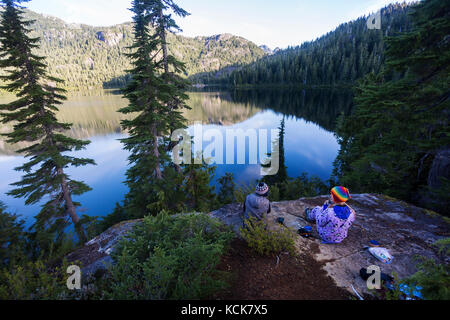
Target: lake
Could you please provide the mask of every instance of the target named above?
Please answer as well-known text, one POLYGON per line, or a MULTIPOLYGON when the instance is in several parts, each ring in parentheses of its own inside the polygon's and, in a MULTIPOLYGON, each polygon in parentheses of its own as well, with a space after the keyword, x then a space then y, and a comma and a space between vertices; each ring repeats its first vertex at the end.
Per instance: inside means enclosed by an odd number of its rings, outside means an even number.
MULTIPOLYGON (((324 180, 328 179, 332 171, 332 165, 337 155, 339 148, 334 132, 337 117, 342 113, 348 114, 352 107, 352 97, 350 92, 338 90, 241 90, 243 91, 190 92, 188 105, 192 108, 184 113, 190 125, 201 122, 205 128, 224 132, 231 129, 269 129, 279 129, 281 121, 285 118, 285 135, 284 139, 286 166, 291 177, 298 177, 304 172, 317 176, 324 180)), ((72 95, 61 107, 57 117, 60 121, 73 123, 73 128, 68 134, 74 137, 91 140, 91 144, 84 150, 73 154, 79 157, 86 157, 94 159, 98 165, 67 170, 69 174, 87 183, 93 190, 74 200, 83 203, 78 213, 93 216, 103 216, 112 212, 116 202, 122 201, 128 189, 124 184, 128 153, 122 149, 121 139, 127 135, 120 128, 120 121, 126 117, 116 111, 127 105, 127 101, 113 91, 104 90, 72 95)), ((33 221, 32 217, 39 211, 38 206, 24 206, 24 199, 15 199, 6 195, 11 188, 10 184, 19 180, 21 173, 13 170, 24 162, 24 158, 14 152, 21 146, 12 146, 0 141, 0 201, 6 204, 9 212, 20 214, 29 226, 33 221)), ((233 173, 238 184, 253 184, 261 178, 260 165, 249 164, 248 154, 246 164, 232 165, 217 165, 215 180, 228 172, 233 173)), ((11 126, 2 125, 0 129, 1 133, 11 131, 11 126)), ((12 97, 0 97, 0 103, 8 103, 12 97)), ((208 146, 204 143, 203 148, 208 146)))

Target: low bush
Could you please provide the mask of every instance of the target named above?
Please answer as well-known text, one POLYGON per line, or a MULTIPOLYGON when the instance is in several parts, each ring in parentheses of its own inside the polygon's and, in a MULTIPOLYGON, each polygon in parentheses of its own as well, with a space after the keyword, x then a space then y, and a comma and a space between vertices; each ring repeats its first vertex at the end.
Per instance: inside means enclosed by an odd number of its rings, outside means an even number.
POLYGON ((295 253, 294 231, 282 226, 278 226, 273 230, 269 229, 264 221, 258 221, 252 218, 246 222, 246 228, 241 228, 241 234, 248 244, 250 248, 254 249, 258 254, 266 256, 276 255, 282 252, 288 252, 291 254, 295 253))
MULTIPOLYGON (((450 266, 447 264, 438 264, 435 260, 417 256, 416 258, 419 262, 417 266, 418 272, 407 278, 400 280, 396 277, 394 288, 393 292, 388 292, 385 298, 387 300, 395 300, 404 299, 405 293, 400 290, 400 286, 405 286, 410 289, 409 295, 412 296, 417 287, 421 287, 420 292, 424 300, 450 300, 450 266)), ((435 245, 439 247, 439 254, 446 256, 448 256, 450 252, 450 238, 446 238, 435 243, 435 245)))
MULTIPOLYGON (((422 288, 421 292, 425 300, 450 300, 450 266, 447 264, 438 264, 434 260, 421 257, 417 257, 419 263, 417 266, 418 272, 412 276, 402 281, 402 282, 410 287, 418 286, 422 288)), ((439 253, 448 256, 450 252, 450 237, 434 243, 439 247, 439 253)))
POLYGON ((0 300, 60 300, 71 299, 74 292, 68 290, 67 285, 68 274, 66 273, 68 265, 65 261, 61 266, 50 270, 46 265, 47 263, 41 260, 25 262, 21 266, 17 265, 10 270, 4 269, 0 271, 0 300))
POLYGON ((170 216, 166 213, 162 213, 155 217, 148 216, 120 243, 112 256, 116 263, 111 269, 105 281, 108 285, 104 293, 105 299, 158 300, 200 299, 209 297, 217 291, 226 286, 225 278, 216 269, 222 255, 225 251, 233 237, 233 232, 218 221, 203 214, 194 214, 175 216, 170 216))

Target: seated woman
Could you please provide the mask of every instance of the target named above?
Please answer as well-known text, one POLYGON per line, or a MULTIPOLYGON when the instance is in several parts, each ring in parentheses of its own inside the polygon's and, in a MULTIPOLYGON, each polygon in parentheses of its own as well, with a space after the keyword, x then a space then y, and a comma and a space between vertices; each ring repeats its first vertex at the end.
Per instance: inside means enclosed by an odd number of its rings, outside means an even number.
POLYGON ((269 187, 264 183, 260 183, 256 188, 256 192, 246 197, 243 209, 244 219, 244 227, 248 220, 252 218, 256 219, 256 221, 260 221, 264 219, 267 214, 271 212, 271 206, 270 202, 268 198, 269 194, 269 187))
POLYGON ((347 201, 351 199, 348 189, 344 187, 336 187, 331 190, 330 200, 326 201, 323 207, 317 207, 313 209, 306 209, 306 219, 310 222, 317 222, 317 229, 320 236, 324 243, 333 244, 341 243, 347 236, 348 232, 356 217, 356 213, 351 207, 347 205, 347 201))

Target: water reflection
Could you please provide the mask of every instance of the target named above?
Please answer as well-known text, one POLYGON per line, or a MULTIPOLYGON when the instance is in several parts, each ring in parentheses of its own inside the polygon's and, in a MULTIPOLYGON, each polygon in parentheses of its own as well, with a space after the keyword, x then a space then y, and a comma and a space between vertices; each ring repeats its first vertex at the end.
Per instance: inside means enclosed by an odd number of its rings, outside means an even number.
MULTIPOLYGON (((205 129, 212 128, 223 132, 227 129, 277 129, 284 115, 286 116, 285 155, 287 169, 289 176, 296 177, 305 172, 326 179, 330 176, 333 162, 337 154, 339 146, 332 132, 338 115, 343 112, 348 113, 351 108, 351 93, 345 92, 319 90, 307 91, 294 91, 284 90, 278 91, 260 90, 256 91, 213 92, 194 92, 189 94, 191 110, 186 111, 185 115, 190 124, 200 121, 205 124, 205 129)), ((116 111, 127 104, 127 100, 109 90, 99 93, 88 93, 69 97, 57 115, 60 121, 74 123, 69 135, 79 138, 89 138, 92 142, 86 150, 77 153, 77 157, 86 157, 94 159, 98 165, 72 169, 68 173, 87 183, 94 189, 76 200, 83 204, 82 213, 99 216, 110 214, 116 202, 122 201, 127 189, 124 183, 128 155, 118 140, 127 135, 121 131, 120 122, 126 117, 116 111)), ((25 207, 23 199, 16 199, 6 196, 6 192, 11 189, 9 184, 20 180, 20 173, 13 171, 25 161, 21 156, 13 152, 23 146, 12 146, 0 141, 0 198, 12 211, 31 218, 38 211, 36 207, 25 207)), ((216 172, 216 179, 228 172, 233 173, 239 183, 252 183, 261 177, 259 165, 219 165, 216 172)), ((0 97, 0 103, 7 103, 12 98, 0 97)), ((0 132, 8 132, 12 127, 2 126, 0 132)))
POLYGON ((302 90, 285 89, 283 90, 239 90, 233 91, 230 95, 233 102, 245 103, 248 107, 257 106, 261 108, 273 110, 282 114, 304 119, 315 123, 329 131, 334 131, 337 119, 341 114, 350 115, 353 105, 353 96, 352 91, 341 89, 324 89, 302 90))

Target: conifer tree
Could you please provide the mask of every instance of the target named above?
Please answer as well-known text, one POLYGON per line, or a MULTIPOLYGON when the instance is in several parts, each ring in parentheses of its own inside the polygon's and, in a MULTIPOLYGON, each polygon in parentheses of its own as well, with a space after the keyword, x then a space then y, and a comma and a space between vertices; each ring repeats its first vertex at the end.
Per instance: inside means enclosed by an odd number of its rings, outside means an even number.
MULTIPOLYGON (((411 12, 415 27, 410 31, 387 39, 387 58, 385 70, 381 74, 368 76, 357 88, 356 109, 351 117, 341 120, 338 132, 341 148, 336 164, 335 175, 339 177, 341 183, 359 192, 379 192, 417 203, 420 199, 417 194, 425 194, 429 191, 427 182, 431 164, 438 153, 450 145, 450 135, 448 117, 450 92, 448 87, 450 70, 450 43, 448 39, 450 28, 450 1, 426 0, 416 5, 411 12)), ((449 187, 443 179, 440 189, 449 187)), ((445 195, 448 203, 448 189, 445 195)))
MULTIPOLYGON (((278 150, 279 168, 278 172, 274 175, 265 176, 263 179, 264 182, 270 185, 280 185, 286 182, 288 182, 289 178, 287 172, 287 168, 285 162, 285 150, 284 146, 285 132, 285 119, 284 116, 280 124, 279 130, 278 141, 276 142, 278 145, 278 150)), ((261 166, 264 168, 268 168, 272 167, 270 162, 261 166)), ((280 196, 283 197, 282 190, 280 190, 280 196)), ((270 153, 269 156, 273 156, 270 153)))
POLYGON ((209 185, 215 173, 216 168, 207 164, 197 165, 186 165, 183 172, 185 179, 181 191, 184 195, 185 210, 191 211, 202 212, 204 213, 212 210, 216 195, 214 191, 216 187, 209 185))
POLYGON ((177 206, 171 200, 179 188, 181 178, 174 174, 175 167, 171 162, 168 151, 170 151, 169 141, 171 130, 185 127, 185 120, 181 112, 186 106, 184 101, 188 98, 184 93, 187 84, 177 74, 184 71, 184 66, 172 56, 168 54, 166 36, 166 32, 179 29, 175 22, 166 11, 171 10, 178 16, 187 16, 186 12, 168 0, 133 0, 131 11, 134 13, 134 31, 135 41, 129 55, 132 61, 133 68, 130 72, 132 76, 132 80, 124 91, 124 95, 130 102, 128 106, 119 111, 125 114, 139 113, 134 119, 122 121, 123 128, 129 132, 129 137, 123 140, 126 150, 130 151, 129 163, 133 165, 127 172, 127 183, 130 190, 127 196, 127 203, 134 216, 142 216, 148 213, 156 213, 171 206, 177 206))
POLYGON ((217 195, 217 199, 220 205, 225 205, 233 203, 236 201, 235 192, 236 188, 236 184, 234 180, 234 175, 231 173, 226 173, 226 174, 218 179, 219 187, 220 185, 219 190, 217 195))
POLYGON ((71 128, 70 124, 58 122, 55 115, 58 110, 58 106, 66 99, 64 90, 57 87, 62 80, 48 76, 43 57, 34 54, 34 50, 38 47, 39 39, 30 37, 28 28, 34 21, 23 21, 23 8, 19 5, 28 0, 0 0, 3 10, 1 15, 2 19, 0 27, 0 68, 6 70, 6 75, 1 77, 7 84, 2 88, 17 95, 17 100, 5 105, 0 105, 0 115, 2 123, 14 123, 14 130, 6 135, 8 144, 26 143, 28 146, 17 152, 24 154, 30 161, 15 169, 25 173, 21 181, 13 184, 17 188, 7 193, 17 198, 26 198, 26 205, 36 204, 42 200, 47 201, 38 215, 34 226, 35 232, 55 231, 62 233, 67 224, 67 217, 71 219, 78 231, 81 241, 85 240, 84 232, 79 224, 80 219, 75 208, 81 204, 73 201, 72 197, 80 195, 90 190, 85 183, 70 179, 65 170, 70 166, 77 167, 95 163, 90 159, 82 159, 67 155, 68 151, 77 151, 83 149, 90 142, 69 138, 63 133, 71 128))
MULTIPOLYGON (((168 102, 170 116, 169 123, 169 132, 171 136, 174 130, 185 128, 185 119, 182 113, 183 109, 190 109, 185 102, 188 98, 185 92, 190 83, 179 75, 183 74, 187 75, 185 64, 177 60, 174 56, 169 54, 167 39, 167 31, 182 31, 171 17, 171 15, 164 14, 165 11, 171 9, 177 16, 184 17, 190 14, 178 6, 171 0, 163 0, 161 1, 154 1, 153 18, 155 22, 156 33, 159 35, 162 52, 162 60, 164 68, 163 75, 163 79, 166 85, 167 93, 170 98, 168 102)), ((181 173, 182 168, 175 163, 175 167, 178 173, 181 173)), ((172 151, 174 144, 169 142, 168 151, 172 151)))
POLYGON ((24 221, 20 221, 17 215, 9 214, 6 210, 6 206, 0 201, 0 269, 5 267, 8 269, 22 260, 26 258, 25 249, 26 243, 24 229, 24 221))

